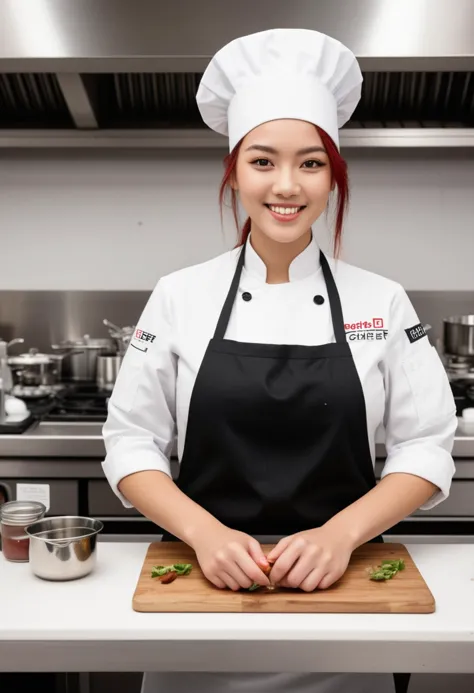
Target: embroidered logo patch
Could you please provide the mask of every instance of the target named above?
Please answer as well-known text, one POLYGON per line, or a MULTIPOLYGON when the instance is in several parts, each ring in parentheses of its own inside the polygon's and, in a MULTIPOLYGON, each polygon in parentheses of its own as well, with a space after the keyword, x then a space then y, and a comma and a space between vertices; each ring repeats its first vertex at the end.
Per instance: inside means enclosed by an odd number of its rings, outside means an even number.
POLYGON ((145 342, 151 342, 151 343, 155 340, 156 336, 140 329, 136 329, 134 336, 137 339, 141 340, 145 342))
POLYGON ((156 337, 156 335, 137 328, 133 336, 132 340, 138 340, 138 345, 133 343, 133 341, 130 342, 130 345, 134 348, 144 352, 145 354, 148 350, 148 346, 147 348, 146 343, 153 343, 156 337))
POLYGON ((422 324, 420 323, 412 327, 405 329, 407 336, 411 344, 426 336, 425 330, 422 324))
POLYGON ((358 340, 370 341, 387 339, 388 331, 385 326, 383 318, 372 318, 372 320, 366 320, 353 323, 345 323, 344 327, 347 335, 348 340, 353 341, 358 340))

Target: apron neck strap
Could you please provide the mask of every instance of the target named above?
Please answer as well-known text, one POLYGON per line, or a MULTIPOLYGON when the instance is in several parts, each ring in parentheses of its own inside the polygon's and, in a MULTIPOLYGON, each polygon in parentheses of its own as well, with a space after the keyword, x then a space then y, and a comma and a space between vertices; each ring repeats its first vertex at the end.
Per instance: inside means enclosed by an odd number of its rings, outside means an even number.
POLYGON ((326 258, 322 251, 320 251, 320 260, 327 289, 335 338, 337 343, 345 343, 347 340, 344 326, 344 322, 341 302, 334 278, 326 258))
POLYGON ((225 334, 231 314, 234 301, 237 294, 241 275, 245 259, 245 255, 246 243, 244 243, 240 252, 239 258, 232 282, 223 307, 214 334, 214 338, 220 339, 224 339, 225 334))
MULTIPOLYGON (((320 260, 328 295, 331 313, 334 332, 337 344, 346 342, 346 337, 341 303, 338 291, 332 273, 325 255, 320 250, 320 260)), ((214 338, 223 340, 227 329, 236 295, 238 291, 240 279, 245 259, 245 255, 246 243, 244 243, 241 250, 232 282, 223 307, 214 334, 214 338)))

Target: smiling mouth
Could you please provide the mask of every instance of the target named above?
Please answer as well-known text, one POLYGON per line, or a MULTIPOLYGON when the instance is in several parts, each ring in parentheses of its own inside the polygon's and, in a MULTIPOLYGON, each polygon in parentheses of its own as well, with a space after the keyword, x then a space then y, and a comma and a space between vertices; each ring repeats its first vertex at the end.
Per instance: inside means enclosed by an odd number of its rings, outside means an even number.
POLYGON ((293 206, 275 205, 271 205, 267 203, 264 203, 267 208, 271 211, 277 214, 282 215, 293 215, 301 211, 306 208, 306 205, 300 206, 293 206))

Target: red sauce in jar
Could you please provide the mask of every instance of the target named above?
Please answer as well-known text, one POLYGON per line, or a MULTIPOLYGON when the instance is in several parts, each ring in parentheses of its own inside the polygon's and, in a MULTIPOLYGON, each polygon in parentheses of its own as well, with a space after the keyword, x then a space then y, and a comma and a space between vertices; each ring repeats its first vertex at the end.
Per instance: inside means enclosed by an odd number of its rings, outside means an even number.
POLYGON ((11 501, 4 504, 0 507, 1 517, 0 529, 1 527, 2 549, 5 558, 10 561, 17 562, 28 562, 30 541, 25 529, 34 522, 42 518, 46 511, 46 507, 41 503, 34 501, 11 501))
POLYGON ((26 525, 9 525, 2 523, 1 529, 2 535, 2 548, 5 558, 11 561, 26 562, 29 560, 29 545, 30 541, 28 535, 24 532, 26 525))

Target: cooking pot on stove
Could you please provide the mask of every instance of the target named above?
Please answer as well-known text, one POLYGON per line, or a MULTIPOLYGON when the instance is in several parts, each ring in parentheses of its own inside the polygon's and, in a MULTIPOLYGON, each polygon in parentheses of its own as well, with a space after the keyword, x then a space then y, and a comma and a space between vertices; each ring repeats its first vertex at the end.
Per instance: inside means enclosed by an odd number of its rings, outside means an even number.
POLYGON ((444 318, 443 322, 444 342, 444 350, 446 354, 457 356, 470 357, 474 356, 474 315, 460 315, 458 316, 452 316, 444 318))
POLYGON ((97 376, 97 359, 99 354, 108 353, 116 354, 116 346, 113 338, 92 338, 87 334, 76 340, 65 340, 56 345, 51 345, 54 350, 74 349, 81 352, 81 355, 68 362, 67 366, 64 370, 64 376, 72 380, 79 381, 83 381, 96 382, 97 376))
POLYGON ((97 358, 97 385, 100 390, 112 391, 120 369, 123 359, 123 354, 104 354, 100 353, 97 358))
POLYGON ((28 387, 42 387, 44 392, 46 388, 52 388, 61 381, 63 360, 69 356, 75 355, 76 352, 70 350, 62 354, 46 354, 40 353, 37 348, 32 348, 26 353, 8 357, 8 365, 10 366, 12 374, 13 386, 28 387))

